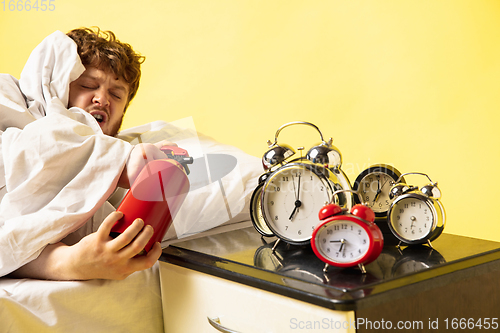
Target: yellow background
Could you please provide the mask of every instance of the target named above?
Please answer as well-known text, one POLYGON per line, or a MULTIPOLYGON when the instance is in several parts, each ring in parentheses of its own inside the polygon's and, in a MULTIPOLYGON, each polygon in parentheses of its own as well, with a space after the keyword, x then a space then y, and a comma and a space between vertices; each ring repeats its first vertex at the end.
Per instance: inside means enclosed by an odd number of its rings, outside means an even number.
MULTIPOLYGON (((66 31, 79 26, 95 26, 114 31, 121 40, 129 43, 146 56, 141 87, 126 116, 124 128, 160 119, 171 121, 192 116, 197 130, 259 157, 267 150, 266 140, 273 139, 278 127, 287 122, 298 120, 310 121, 319 126, 325 137, 332 137, 343 156, 343 168, 352 182, 363 169, 374 163, 392 164, 402 172, 425 172, 440 185, 448 218, 445 232, 500 241, 499 199, 500 169, 500 0, 371 0, 277 1, 261 0, 87 1, 53 0, 55 11, 8 11, 9 0, 5 0, 5 10, 0 6, 0 71, 18 77, 31 50, 46 36, 56 30, 66 31)), ((283 130, 279 142, 308 148, 319 141, 319 134, 306 126, 295 126, 283 130)), ((416 185, 424 185, 428 180, 416 176, 407 180, 416 185)))

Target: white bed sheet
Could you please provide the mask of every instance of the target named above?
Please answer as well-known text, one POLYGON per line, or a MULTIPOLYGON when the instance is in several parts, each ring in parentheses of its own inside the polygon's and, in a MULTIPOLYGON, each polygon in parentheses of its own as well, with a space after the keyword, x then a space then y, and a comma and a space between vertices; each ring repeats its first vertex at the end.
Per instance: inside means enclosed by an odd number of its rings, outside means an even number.
POLYGON ((0 278, 0 332, 34 332, 38 333, 49 332, 93 332, 142 332, 163 332, 163 321, 158 263, 150 269, 134 273, 124 280, 120 281, 99 280, 83 281, 49 281, 41 280, 0 278))

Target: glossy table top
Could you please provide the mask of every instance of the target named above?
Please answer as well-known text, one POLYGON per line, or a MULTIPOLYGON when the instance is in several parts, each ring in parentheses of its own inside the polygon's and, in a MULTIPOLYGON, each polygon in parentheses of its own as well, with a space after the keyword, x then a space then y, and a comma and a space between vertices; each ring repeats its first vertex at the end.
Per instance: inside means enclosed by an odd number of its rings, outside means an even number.
POLYGON ((324 263, 315 256, 310 246, 297 247, 280 242, 273 253, 272 248, 276 238, 263 238, 252 226, 197 239, 177 243, 164 249, 161 260, 188 268, 332 309, 347 311, 372 306, 398 298, 409 296, 413 293, 430 289, 460 279, 468 278, 491 268, 491 266, 500 267, 500 243, 447 234, 443 234, 432 243, 434 250, 427 246, 403 247, 399 249, 393 245, 386 245, 377 260, 365 266, 367 274, 362 274, 359 268, 338 268, 330 266, 327 271, 323 273, 324 263))

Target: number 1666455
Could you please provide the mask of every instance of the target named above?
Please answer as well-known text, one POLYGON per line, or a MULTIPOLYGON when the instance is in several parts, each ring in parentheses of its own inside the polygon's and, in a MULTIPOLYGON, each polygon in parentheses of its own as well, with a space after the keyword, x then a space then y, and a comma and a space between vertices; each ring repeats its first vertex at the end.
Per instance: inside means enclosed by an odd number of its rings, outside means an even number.
POLYGON ((33 0, 35 1, 29 0, 2 0, 1 2, 3 11, 12 11, 10 12, 19 11, 17 12, 26 11, 54 11, 56 8, 55 4, 55 0, 33 0))

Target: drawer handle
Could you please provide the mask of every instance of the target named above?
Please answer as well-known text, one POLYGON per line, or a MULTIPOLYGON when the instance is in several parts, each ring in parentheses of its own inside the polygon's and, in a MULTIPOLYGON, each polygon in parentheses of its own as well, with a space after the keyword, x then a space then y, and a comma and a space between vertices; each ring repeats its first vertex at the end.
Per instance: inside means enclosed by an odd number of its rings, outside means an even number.
POLYGON ((213 318, 207 317, 208 320, 211 325, 216 329, 221 332, 228 333, 239 333, 239 332, 225 327, 221 325, 220 320, 218 317, 213 318))

